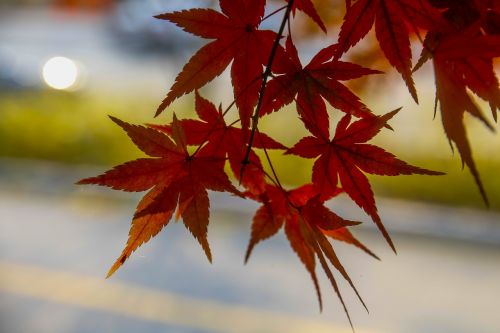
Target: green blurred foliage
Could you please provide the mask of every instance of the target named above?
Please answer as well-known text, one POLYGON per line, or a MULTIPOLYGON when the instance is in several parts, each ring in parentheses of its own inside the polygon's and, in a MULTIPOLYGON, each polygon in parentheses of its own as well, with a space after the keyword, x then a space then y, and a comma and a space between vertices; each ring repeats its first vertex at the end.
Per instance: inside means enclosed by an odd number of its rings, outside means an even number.
POLYGON ((108 118, 108 114, 123 119, 129 122, 145 122, 151 119, 155 108, 156 100, 152 98, 113 96, 101 96, 53 91, 46 91, 38 93, 26 92, 4 94, 0 95, 0 156, 49 160, 67 163, 90 164, 116 164, 135 157, 140 153, 128 140, 126 134, 108 118))
MULTIPOLYGON (((70 164, 105 165, 113 165, 143 156, 121 129, 108 119, 107 115, 112 115, 132 123, 151 123, 158 99, 154 97, 136 96, 101 96, 85 94, 46 91, 44 92, 24 92, 0 94, 0 157, 8 157, 49 160, 70 164)), ((415 154, 410 151, 403 153, 394 151, 398 156, 412 164, 431 169, 446 172, 446 176, 439 177, 417 176, 384 177, 380 176, 371 177, 375 195, 481 208, 485 207, 468 171, 462 170, 458 156, 429 154, 415 154)), ((262 119, 261 130, 271 134, 286 145, 291 146, 302 136, 306 135, 293 110, 289 109, 262 119)), ((310 171, 314 161, 286 155, 271 150, 270 155, 277 173, 284 184, 297 185, 310 181, 310 171)), ((477 155, 477 162, 491 201, 492 208, 500 211, 500 179, 497 175, 500 169, 500 161, 477 155)), ((193 108, 192 99, 186 98, 183 104, 176 104, 174 108, 179 118, 193 117, 193 108)), ((152 122, 159 123, 172 116, 170 114, 152 122)), ((390 143, 376 142, 383 147, 390 146, 390 143)), ((265 160, 265 155, 260 152, 264 165, 268 164, 265 160)), ((398 133, 389 133, 390 136, 398 136, 398 133)))

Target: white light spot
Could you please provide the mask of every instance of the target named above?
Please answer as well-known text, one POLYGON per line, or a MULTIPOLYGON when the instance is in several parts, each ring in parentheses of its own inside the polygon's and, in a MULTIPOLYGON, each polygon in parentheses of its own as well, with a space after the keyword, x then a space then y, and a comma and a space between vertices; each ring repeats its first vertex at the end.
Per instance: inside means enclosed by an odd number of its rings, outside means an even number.
POLYGON ((73 88, 77 82, 79 74, 79 69, 75 62, 67 58, 63 57, 53 57, 44 64, 43 69, 43 78, 45 82, 49 87, 60 90, 65 90, 73 88))

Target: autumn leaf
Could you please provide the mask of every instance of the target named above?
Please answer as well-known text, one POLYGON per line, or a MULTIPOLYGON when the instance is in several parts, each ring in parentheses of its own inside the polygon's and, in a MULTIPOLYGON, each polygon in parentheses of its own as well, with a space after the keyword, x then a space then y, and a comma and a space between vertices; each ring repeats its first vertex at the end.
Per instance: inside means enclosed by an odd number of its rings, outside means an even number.
POLYGON ((174 23, 185 31, 200 37, 214 40, 200 49, 187 63, 177 77, 170 91, 157 110, 157 116, 177 98, 203 86, 222 73, 227 66, 232 62, 231 75, 235 99, 239 110, 242 127, 248 128, 254 107, 257 103, 259 90, 262 81, 263 65, 267 63, 276 36, 275 32, 264 30, 258 30, 264 12, 265 0, 220 0, 222 13, 209 9, 194 9, 158 15, 157 18, 170 21, 174 23))
POLYGON ((420 174, 431 175, 441 175, 442 173, 428 170, 412 166, 398 159, 393 155, 376 146, 364 143, 376 135, 399 110, 395 110, 382 116, 374 116, 370 118, 365 118, 351 123, 351 115, 344 116, 339 123, 334 136, 331 140, 320 132, 313 132, 313 136, 306 137, 301 140, 293 147, 286 152, 292 154, 306 158, 313 158, 320 157, 316 161, 313 168, 312 180, 319 192, 321 197, 325 200, 336 194, 339 182, 343 189, 357 205, 361 207, 373 220, 391 247, 395 252, 395 247, 378 214, 373 193, 367 178, 364 173, 393 176, 398 175, 420 174))
POLYGON ((493 113, 496 119, 496 113, 500 105, 500 93, 498 89, 498 83, 494 75, 492 61, 479 57, 458 58, 454 60, 447 59, 445 51, 441 56, 439 47, 434 54, 434 66, 436 82, 436 94, 440 107, 444 129, 449 140, 455 144, 463 161, 471 171, 485 203, 488 204, 488 198, 473 158, 471 148, 467 138, 463 116, 467 112, 480 120, 493 131, 492 127, 469 95, 466 88, 470 89, 489 101, 493 113))
POLYGON ((252 228, 250 240, 247 249, 245 257, 245 263, 247 262, 256 244, 276 234, 281 228, 287 217, 288 213, 286 199, 282 194, 280 189, 274 186, 267 185, 264 191, 256 195, 252 194, 251 197, 255 200, 264 203, 257 211, 253 218, 252 228))
POLYGON ((436 86, 436 104, 435 113, 439 102, 444 129, 451 146, 455 145, 462 159, 463 164, 467 166, 471 172, 478 187, 484 202, 489 205, 487 195, 472 155, 472 150, 468 140, 463 116, 468 113, 482 122, 489 130, 494 130, 477 105, 470 93, 471 92, 489 103, 493 118, 497 121, 497 113, 500 108, 500 92, 498 80, 496 76, 493 59, 500 56, 500 37, 496 26, 489 20, 498 14, 499 6, 496 1, 465 1, 431 0, 431 4, 442 11, 442 24, 436 26, 428 32, 424 41, 424 47, 414 70, 420 69, 424 63, 432 59, 434 70, 436 86))
MULTIPOLYGON (((482 1, 468 0, 463 1, 447 0, 428 0, 434 7, 444 10, 442 13, 443 18, 447 20, 452 25, 459 29, 468 26, 479 19, 480 13, 478 6, 475 5, 482 1)), ((487 2, 486 0, 481 2, 487 2)))
MULTIPOLYGON (((347 317, 351 321, 347 308, 329 265, 333 266, 352 287, 363 305, 365 305, 351 279, 337 256, 331 243, 327 240, 326 235, 340 231, 339 235, 346 235, 343 240, 347 240, 350 233, 346 231, 348 227, 358 225, 359 222, 344 220, 326 207, 312 184, 307 184, 293 190, 287 191, 273 185, 267 185, 266 191, 256 196, 250 193, 251 198, 263 204, 257 211, 253 220, 251 236, 245 258, 246 262, 256 244, 274 235, 284 226, 286 235, 292 248, 306 268, 311 277, 316 290, 320 307, 322 307, 322 298, 315 267, 317 258, 343 306, 347 317)), ((363 246, 359 241, 355 246, 363 246)))
POLYGON ((226 191, 240 196, 239 191, 232 185, 224 171, 225 158, 211 155, 202 149, 196 155, 188 153, 187 146, 188 139, 174 114, 174 120, 171 126, 173 142, 169 137, 154 129, 130 124, 114 118, 111 119, 124 129, 136 145, 147 154, 154 158, 144 158, 122 164, 99 176, 82 180, 77 184, 95 184, 127 191, 143 191, 152 188, 139 204, 135 212, 126 246, 122 253, 108 273, 109 278, 127 259, 137 248, 160 232, 169 222, 177 207, 177 215, 181 216, 186 227, 199 242, 208 258, 211 262, 211 254, 207 239, 207 229, 209 222, 209 203, 207 190, 226 191))
POLYGON ((286 42, 286 54, 290 58, 279 67, 274 69, 275 74, 280 74, 269 82, 264 99, 261 115, 276 111, 296 100, 297 110, 301 118, 307 126, 311 126, 328 137, 329 119, 324 100, 328 101, 330 105, 344 112, 360 117, 370 116, 371 112, 341 81, 353 79, 372 74, 376 74, 380 72, 362 67, 358 65, 331 59, 336 49, 336 45, 322 49, 310 62, 306 67, 302 66, 295 46, 289 37, 286 42))
POLYGON ((440 16, 436 10, 421 0, 357 0, 347 11, 339 35, 337 58, 359 42, 371 29, 375 24, 375 33, 381 49, 389 62, 402 76, 413 99, 418 102, 417 94, 412 75, 412 57, 411 53, 408 26, 418 27, 423 26, 428 28, 437 24, 432 19, 436 19, 440 16))
MULTIPOLYGON (((322 31, 326 33, 327 29, 321 18, 318 13, 314 5, 311 0, 295 0, 293 4, 292 11, 295 16, 296 10, 300 10, 301 11, 307 15, 320 27, 322 31)), ((289 0, 284 1, 289 2, 289 0)))
POLYGON ((436 98, 439 103, 444 130, 451 145, 455 144, 464 164, 468 167, 472 174, 485 203, 489 206, 489 201, 478 170, 473 158, 470 144, 468 140, 463 116, 467 113, 480 120, 488 128, 494 132, 493 127, 486 118, 469 93, 470 91, 489 103, 493 118, 497 120, 497 113, 500 108, 500 89, 493 62, 493 58, 500 56, 500 36, 492 35, 483 35, 477 25, 468 26, 459 34, 455 34, 456 25, 446 25, 441 27, 441 31, 431 31, 427 35, 424 43, 425 47, 415 69, 416 71, 427 61, 432 59, 434 70, 436 86, 436 98))
MULTIPOLYGON (((242 129, 225 123, 221 110, 218 111, 214 104, 200 96, 196 91, 195 100, 195 108, 200 120, 194 120, 188 119, 178 121, 189 139, 186 144, 199 146, 206 143, 204 149, 207 153, 224 158, 227 157, 235 178, 239 180, 241 184, 254 193, 258 193, 264 191, 265 187, 265 176, 260 158, 252 151, 249 157, 250 163, 246 168, 242 179, 240 179, 240 172, 245 154, 247 137, 242 129)), ((286 147, 263 133, 259 133, 254 145, 255 148, 278 149, 286 149, 286 147)), ((154 128, 167 133, 171 133, 171 126, 160 126, 150 125, 154 128)))

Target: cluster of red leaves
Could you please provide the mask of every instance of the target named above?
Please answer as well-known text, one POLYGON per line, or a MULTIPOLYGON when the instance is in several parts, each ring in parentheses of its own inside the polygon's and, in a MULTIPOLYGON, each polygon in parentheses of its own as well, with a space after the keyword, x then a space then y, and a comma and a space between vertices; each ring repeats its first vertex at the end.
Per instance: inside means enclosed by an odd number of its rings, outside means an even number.
POLYGON ((444 128, 451 145, 455 144, 462 158, 463 163, 467 165, 476 181, 484 201, 488 204, 488 199, 474 162, 463 119, 466 112, 479 119, 489 128, 493 128, 469 94, 469 90, 489 103, 495 121, 500 107, 500 92, 498 80, 494 70, 493 59, 500 56, 500 0, 359 0, 348 7, 339 36, 337 57, 339 57, 368 33, 375 22, 376 36, 380 47, 388 61, 402 76, 413 98, 418 101, 417 94, 411 74, 417 70, 427 61, 432 59, 434 67, 436 86, 436 103, 439 102, 444 128), (412 56, 410 46, 410 30, 422 40, 423 46, 421 56, 412 70, 412 56), (424 40, 420 35, 426 34, 424 40))
POLYGON ((463 116, 466 111, 488 123, 469 94, 468 89, 489 102, 494 116, 500 107, 500 94, 493 67, 493 58, 500 55, 499 17, 500 1, 450 0, 370 0, 346 1, 347 10, 337 43, 320 50, 306 66, 302 65, 290 32, 283 43, 285 25, 297 10, 306 13, 323 31, 327 30, 311 0, 285 0, 283 21, 278 32, 259 29, 266 9, 266 0, 220 0, 221 12, 211 9, 194 9, 158 15, 157 18, 172 22, 187 32, 211 41, 195 53, 180 72, 168 94, 157 110, 158 115, 182 95, 195 91, 195 109, 199 119, 176 119, 166 125, 134 125, 112 118, 144 153, 150 156, 123 164, 99 176, 82 180, 79 184, 96 184, 127 191, 149 191, 137 206, 126 247, 107 275, 113 274, 137 248, 161 231, 175 214, 198 241, 211 261, 211 253, 207 238, 209 219, 209 202, 207 190, 222 191, 261 203, 254 217, 246 261, 257 243, 270 237, 283 228, 292 248, 305 266, 313 281, 321 304, 321 296, 315 268, 317 259, 347 311, 332 270, 331 266, 356 290, 352 281, 336 255, 331 240, 343 241, 357 247, 376 258, 374 254, 353 236, 349 228, 360 223, 343 219, 328 208, 325 202, 344 192, 370 216, 394 251, 395 247, 378 214, 373 193, 366 174, 395 176, 414 174, 437 175, 441 173, 409 165, 379 147, 366 143, 384 128, 390 128, 388 122, 399 110, 377 116, 351 91, 341 82, 381 72, 341 60, 341 56, 363 38, 373 25, 381 48, 390 63, 402 76, 413 98, 418 99, 412 76, 412 60, 410 48, 410 31, 419 34, 426 32, 421 58, 415 69, 429 59, 433 60, 436 78, 437 94, 448 139, 455 143, 464 161, 468 165, 485 197, 466 137, 463 116), (303 126, 312 134, 303 138, 290 149, 258 130, 259 118, 281 110, 293 101, 303 126), (285 190, 275 173, 267 149, 276 149, 305 158, 316 159, 311 174, 311 182, 293 190, 285 190), (224 71, 230 65, 235 102, 224 111, 199 95, 197 91, 224 71), (337 124, 334 135, 330 134, 330 115, 326 103, 345 114, 337 124), (228 125, 226 115, 234 103, 239 111, 239 119, 228 125), (265 169, 255 149, 262 149, 272 171, 271 175, 265 169), (225 170, 226 161, 241 188, 237 189, 231 182, 225 170))
POLYGON ((497 121, 497 113, 500 108, 500 92, 499 83, 495 73, 493 59, 500 56, 500 0, 463 0, 459 1, 431 0, 432 4, 442 12, 441 20, 431 26, 425 38, 423 50, 416 69, 431 58, 434 68, 436 87, 436 102, 439 102, 443 125, 450 144, 455 144, 462 158, 463 163, 467 165, 476 181, 484 200, 488 205, 488 199, 472 156, 471 148, 467 138, 465 125, 463 119, 466 112, 483 122, 492 131, 493 127, 478 107, 469 93, 470 91, 489 103, 494 120, 497 121))

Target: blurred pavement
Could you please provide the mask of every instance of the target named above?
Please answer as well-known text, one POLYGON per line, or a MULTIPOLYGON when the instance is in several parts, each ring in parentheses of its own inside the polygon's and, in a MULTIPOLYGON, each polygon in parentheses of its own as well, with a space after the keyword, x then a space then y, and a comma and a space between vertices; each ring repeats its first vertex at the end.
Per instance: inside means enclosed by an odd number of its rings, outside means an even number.
MULTIPOLYGON (((319 271, 325 303, 324 310, 320 315, 311 280, 282 235, 258 245, 248 265, 243 266, 243 256, 247 244, 253 205, 222 195, 213 195, 209 238, 215 258, 213 266, 207 262, 198 244, 180 223, 172 223, 157 237, 137 251, 112 279, 104 280, 104 274, 119 254, 126 239, 137 195, 114 196, 111 191, 97 191, 91 186, 70 192, 79 176, 94 174, 96 170, 73 170, 41 167, 29 174, 21 168, 8 174, 4 162, 0 181, 0 331, 5 332, 65 333, 70 332, 310 332, 350 332, 350 328, 333 291, 319 271), (19 181, 23 177, 32 184, 41 179, 55 179, 59 177, 53 188, 46 186, 28 188, 19 181)), ((399 254, 394 256, 366 217, 342 200, 334 207, 343 216, 360 217, 368 226, 359 228, 358 236, 382 258, 382 262, 375 261, 356 249, 340 244, 335 247, 371 311, 368 316, 345 283, 340 283, 358 333, 467 333, 471 332, 496 333, 500 331, 497 315, 500 293, 500 227, 498 215, 379 199, 380 212, 395 240, 399 254)))

